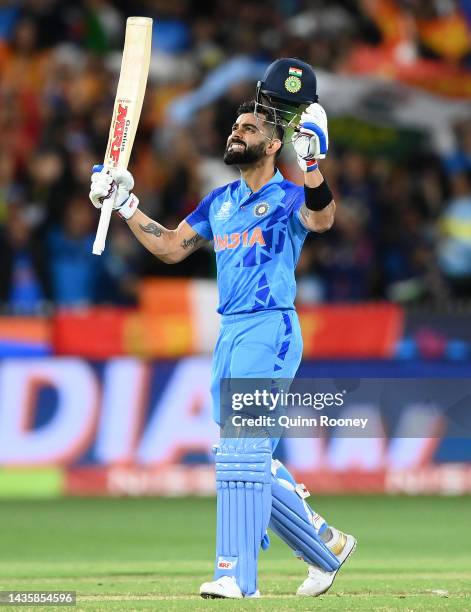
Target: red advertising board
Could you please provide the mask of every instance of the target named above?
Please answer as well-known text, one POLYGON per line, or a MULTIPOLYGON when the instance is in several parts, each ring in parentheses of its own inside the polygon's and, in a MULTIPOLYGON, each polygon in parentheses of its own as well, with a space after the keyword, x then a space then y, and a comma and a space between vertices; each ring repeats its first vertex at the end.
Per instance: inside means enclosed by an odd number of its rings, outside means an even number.
POLYGON ((384 303, 385 304, 332 305, 299 309, 299 315, 303 333, 304 349, 304 356, 312 358, 388 358, 393 356, 397 343, 403 331, 404 315, 403 310, 395 304, 384 303))

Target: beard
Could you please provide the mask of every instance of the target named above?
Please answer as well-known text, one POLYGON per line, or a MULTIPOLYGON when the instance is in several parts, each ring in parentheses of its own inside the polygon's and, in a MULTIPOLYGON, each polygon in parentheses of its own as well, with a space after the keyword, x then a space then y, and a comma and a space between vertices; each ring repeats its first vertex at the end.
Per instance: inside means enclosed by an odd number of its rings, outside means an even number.
POLYGON ((223 160, 226 165, 244 165, 256 163, 265 156, 265 143, 263 141, 257 145, 247 146, 242 150, 230 150, 231 142, 225 150, 223 160))

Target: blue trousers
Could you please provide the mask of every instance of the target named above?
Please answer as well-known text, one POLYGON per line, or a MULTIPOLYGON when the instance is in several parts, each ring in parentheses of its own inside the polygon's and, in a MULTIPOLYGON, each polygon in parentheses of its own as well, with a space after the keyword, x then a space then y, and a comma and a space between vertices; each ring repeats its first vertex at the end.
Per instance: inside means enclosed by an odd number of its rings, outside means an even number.
MULTIPOLYGON (((274 378, 293 379, 301 361, 303 345, 299 321, 295 310, 275 310, 237 315, 223 315, 220 332, 213 356, 211 391, 213 403, 213 418, 220 425, 220 379, 225 378, 260 378, 269 379, 274 378)), ((273 440, 273 452, 279 440, 273 440)))
MULTIPOLYGON (((215 579, 225 576, 234 577, 244 595, 254 594, 257 589, 257 569, 260 546, 268 546, 266 531, 269 526, 296 554, 310 564, 316 564, 327 572, 338 568, 338 561, 321 540, 320 533, 327 525, 307 505, 297 491, 297 484, 284 466, 272 464, 272 454, 280 440, 275 434, 269 437, 238 437, 224 436, 216 452, 217 520, 215 579), (316 527, 314 519, 324 523, 316 527)), ((298 318, 294 310, 282 311, 264 311, 251 314, 223 316, 220 334, 215 348, 211 387, 215 420, 219 425, 225 419, 220 406, 220 379, 269 379, 271 384, 274 379, 293 379, 299 366, 302 355, 302 340, 298 318)))

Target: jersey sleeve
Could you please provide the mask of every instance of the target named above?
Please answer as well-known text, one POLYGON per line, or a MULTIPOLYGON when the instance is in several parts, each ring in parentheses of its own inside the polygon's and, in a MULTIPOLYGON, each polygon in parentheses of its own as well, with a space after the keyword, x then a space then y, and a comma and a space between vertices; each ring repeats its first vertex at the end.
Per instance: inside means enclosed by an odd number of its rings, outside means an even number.
POLYGON ((297 186, 294 192, 293 197, 291 201, 290 214, 290 219, 292 228, 294 232, 302 235, 306 235, 310 231, 303 223, 300 214, 300 210, 305 201, 304 188, 297 186))
POLYGON ((213 192, 211 192, 204 198, 203 198, 194 211, 187 216, 185 220, 197 233, 207 240, 213 240, 213 235, 210 223, 209 216, 210 205, 211 205, 213 198, 213 192))

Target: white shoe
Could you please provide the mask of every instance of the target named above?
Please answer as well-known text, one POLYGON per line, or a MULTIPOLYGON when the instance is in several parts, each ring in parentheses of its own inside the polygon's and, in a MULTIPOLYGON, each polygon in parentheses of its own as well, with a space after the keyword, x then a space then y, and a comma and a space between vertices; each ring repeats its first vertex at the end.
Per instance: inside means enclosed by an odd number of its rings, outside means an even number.
POLYGON ((355 550, 357 542, 353 536, 339 532, 339 540, 332 550, 341 563, 338 569, 330 572, 323 570, 317 566, 308 565, 308 576, 297 591, 297 595, 304 596, 318 596, 326 592, 331 586, 340 568, 347 559, 355 550), (340 549, 340 552, 336 552, 340 549))
POLYGON ((257 598, 261 596, 258 590, 253 594, 244 596, 241 591, 234 577, 230 576, 222 576, 216 580, 203 583, 200 588, 200 595, 204 598, 231 598, 235 599, 246 598, 257 598))

